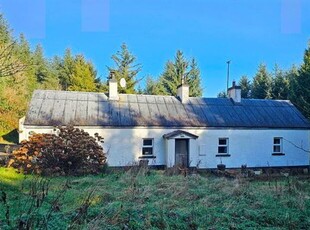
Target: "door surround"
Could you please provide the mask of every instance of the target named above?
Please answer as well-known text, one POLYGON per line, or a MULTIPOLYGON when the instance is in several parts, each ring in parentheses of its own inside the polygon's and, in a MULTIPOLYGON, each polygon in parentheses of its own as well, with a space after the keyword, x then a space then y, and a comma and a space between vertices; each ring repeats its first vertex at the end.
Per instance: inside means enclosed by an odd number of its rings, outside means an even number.
POLYGON ((183 162, 186 167, 191 167, 191 158, 196 154, 195 149, 196 144, 196 140, 198 136, 188 132, 181 130, 176 130, 163 135, 164 140, 165 138, 166 152, 165 150, 166 166, 169 167, 173 167, 176 165, 180 162, 180 157, 179 159, 176 152, 178 143, 183 143, 177 140, 185 140, 182 145, 186 147, 184 148, 187 148, 180 153, 182 154, 186 153, 186 157, 185 162, 183 162))

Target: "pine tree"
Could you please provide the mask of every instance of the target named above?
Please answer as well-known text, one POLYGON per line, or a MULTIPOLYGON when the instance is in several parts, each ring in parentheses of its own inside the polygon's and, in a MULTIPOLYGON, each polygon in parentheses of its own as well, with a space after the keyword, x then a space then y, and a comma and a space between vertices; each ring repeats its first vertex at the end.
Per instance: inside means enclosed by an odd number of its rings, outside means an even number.
POLYGON ((43 49, 41 45, 37 45, 33 54, 33 61, 35 72, 35 76, 38 82, 42 84, 47 79, 48 75, 48 66, 47 62, 44 57, 43 49))
POLYGON ((190 63, 185 58, 182 51, 178 50, 176 54, 174 62, 168 61, 165 66, 165 69, 159 80, 159 84, 163 86, 163 92, 160 93, 166 95, 171 95, 175 96, 177 92, 177 88, 182 82, 182 80, 189 85, 190 91, 190 96, 201 96, 202 94, 201 82, 200 71, 197 64, 196 60, 192 59, 190 63))
POLYGON ((271 79, 270 75, 267 71, 266 67, 264 64, 260 64, 257 72, 253 80, 252 97, 255 98, 260 99, 264 99, 271 98, 271 79))
MULTIPOLYGON (((175 96, 177 93, 177 88, 181 83, 183 75, 182 70, 180 69, 177 70, 177 65, 181 63, 179 63, 183 58, 183 56, 179 57, 178 56, 176 57, 176 61, 177 62, 173 63, 170 61, 167 62, 165 68, 164 72, 161 76, 159 81, 163 86, 164 90, 163 94, 166 95, 170 95, 175 96)), ((176 54, 178 55, 180 53, 176 54)))
MULTIPOLYGON (((55 56, 50 60, 43 59, 45 60, 46 68, 44 68, 44 72, 46 71, 47 74, 45 75, 44 73, 42 80, 43 80, 40 86, 39 87, 43 89, 66 90, 67 88, 63 86, 65 85, 68 86, 68 82, 64 84, 64 81, 62 81, 62 85, 60 79, 63 73, 62 66, 62 60, 60 57, 56 56, 55 56)), ((64 79, 63 77, 62 80, 64 79)))
POLYGON ((40 88, 44 89, 48 89, 59 90, 63 89, 63 88, 60 82, 59 75, 59 66, 57 63, 57 61, 58 57, 56 56, 51 60, 47 60, 45 59, 46 68, 44 68, 47 74, 44 77, 43 81, 40 86, 40 88))
POLYGON ((67 90, 71 85, 71 76, 73 76, 74 66, 74 58, 71 53, 71 51, 68 47, 65 51, 65 53, 63 59, 61 59, 57 57, 54 58, 54 64, 56 67, 58 71, 58 76, 61 86, 63 90, 67 90))
POLYGON ((283 72, 278 66, 279 65, 275 65, 274 72, 274 76, 272 80, 272 98, 275 99, 287 100, 288 99, 289 91, 289 81, 288 79, 283 72))
POLYGON ((252 85, 250 80, 249 80, 247 76, 242 76, 239 82, 239 86, 241 87, 241 97, 244 98, 251 98, 252 85))
POLYGON ((128 50, 127 46, 124 42, 121 46, 121 50, 116 52, 116 54, 112 55, 112 59, 115 63, 116 67, 112 68, 113 67, 108 67, 109 71, 113 71, 116 79, 118 82, 123 77, 126 81, 126 88, 121 88, 123 87, 118 86, 118 90, 120 93, 124 93, 131 94, 136 92, 135 86, 139 80, 137 80, 137 76, 139 72, 140 72, 142 68, 141 64, 137 64, 136 61, 137 58, 128 50))
POLYGON ((73 69, 71 74, 69 77, 70 81, 70 85, 67 90, 78 91, 83 91, 92 92, 96 91, 96 71, 91 62, 87 62, 84 57, 83 55, 77 55, 74 59, 73 69))
POLYGON ((220 98, 227 98, 228 96, 226 90, 223 90, 217 94, 217 97, 220 98))
POLYGON ((165 90, 163 86, 159 80, 155 80, 150 76, 148 76, 146 80, 146 87, 144 91, 144 94, 153 95, 163 95, 165 90))
POLYGON ((309 41, 308 47, 305 51, 304 54, 303 63, 299 69, 298 72, 292 80, 291 78, 291 94, 290 98, 293 103, 297 106, 297 108, 301 110, 306 117, 310 118, 310 43, 309 41))
POLYGON ((9 44, 13 42, 14 42, 12 37, 11 30, 9 27, 9 26, 7 22, 3 16, 4 15, 0 13, 0 43, 3 44, 9 44))
POLYGON ((16 53, 19 57, 19 60, 23 61, 21 62, 26 62, 30 64, 31 62, 31 52, 29 43, 25 37, 24 34, 20 34, 19 39, 19 41, 17 45, 16 46, 16 53))
POLYGON ((139 85, 137 90, 136 93, 139 94, 143 94, 144 92, 141 86, 139 85))
POLYGON ((190 87, 189 90, 190 90, 189 95, 192 97, 200 97, 202 96, 202 92, 201 81, 200 71, 198 67, 198 65, 195 59, 193 57, 190 64, 190 70, 188 74, 188 83, 190 87))
POLYGON ((288 99, 292 101, 294 101, 294 90, 296 86, 297 82, 296 80, 298 75, 298 67, 296 65, 292 65, 292 66, 289 70, 285 72, 285 77, 288 79, 289 83, 289 90, 288 99))
POLYGON ((63 90, 78 91, 98 91, 100 86, 100 82, 97 78, 97 73, 92 63, 86 60, 83 55, 77 55, 73 56, 70 49, 66 49, 65 53, 63 58, 55 57, 54 58, 51 64, 51 68, 54 68, 54 71, 50 73, 50 80, 56 87, 59 80, 60 85, 63 90))
POLYGON ((35 76, 34 75, 34 65, 31 52, 29 43, 23 34, 20 34, 19 41, 16 45, 15 52, 16 52, 16 56, 18 60, 17 63, 20 63, 21 66, 23 66, 23 69, 18 72, 23 72, 24 78, 25 76, 25 80, 24 84, 27 84, 28 91, 28 95, 26 95, 30 98, 32 93, 35 89, 37 86, 37 81, 35 76))

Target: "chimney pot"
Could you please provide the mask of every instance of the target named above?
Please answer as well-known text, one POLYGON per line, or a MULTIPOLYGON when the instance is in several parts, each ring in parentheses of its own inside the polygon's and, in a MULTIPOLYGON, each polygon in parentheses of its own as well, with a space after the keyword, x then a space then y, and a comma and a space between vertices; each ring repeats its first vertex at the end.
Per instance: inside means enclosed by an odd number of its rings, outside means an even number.
POLYGON ((115 71, 114 70, 110 70, 109 79, 115 79, 115 71))

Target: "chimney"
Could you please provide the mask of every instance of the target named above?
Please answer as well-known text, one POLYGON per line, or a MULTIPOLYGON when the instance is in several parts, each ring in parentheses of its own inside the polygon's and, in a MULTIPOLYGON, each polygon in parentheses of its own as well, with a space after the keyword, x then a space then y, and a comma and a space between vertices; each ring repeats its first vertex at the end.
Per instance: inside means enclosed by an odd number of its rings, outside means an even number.
POLYGON ((182 103, 186 103, 188 101, 189 97, 189 85, 185 83, 184 82, 184 77, 182 80, 181 86, 180 84, 177 88, 177 96, 182 103))
POLYGON ((109 82, 109 100, 119 100, 118 89, 118 83, 116 79, 115 80, 115 75, 114 71, 110 71, 109 82))
POLYGON ((232 87, 228 88, 228 97, 232 99, 233 99, 234 102, 239 103, 241 102, 241 87, 236 85, 235 81, 232 82, 232 87))

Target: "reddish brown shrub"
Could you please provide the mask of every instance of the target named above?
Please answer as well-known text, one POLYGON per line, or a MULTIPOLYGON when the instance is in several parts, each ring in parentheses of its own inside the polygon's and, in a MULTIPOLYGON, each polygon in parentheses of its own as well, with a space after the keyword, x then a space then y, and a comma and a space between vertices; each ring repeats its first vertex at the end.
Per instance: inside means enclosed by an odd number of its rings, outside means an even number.
POLYGON ((30 137, 28 141, 23 141, 21 148, 13 152, 13 156, 9 161, 8 165, 24 172, 25 173, 30 173, 50 175, 68 175, 95 174, 101 172, 106 162, 106 157, 101 146, 99 145, 97 141, 101 141, 103 138, 96 134, 95 138, 91 136, 86 132, 80 129, 70 126, 66 127, 60 127, 58 135, 52 134, 35 134, 30 137))

